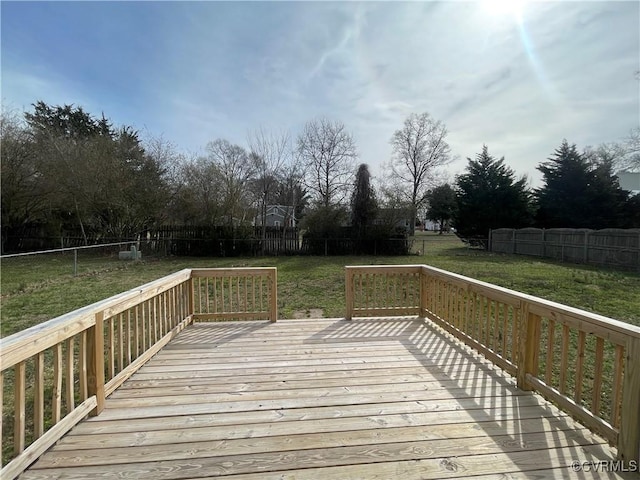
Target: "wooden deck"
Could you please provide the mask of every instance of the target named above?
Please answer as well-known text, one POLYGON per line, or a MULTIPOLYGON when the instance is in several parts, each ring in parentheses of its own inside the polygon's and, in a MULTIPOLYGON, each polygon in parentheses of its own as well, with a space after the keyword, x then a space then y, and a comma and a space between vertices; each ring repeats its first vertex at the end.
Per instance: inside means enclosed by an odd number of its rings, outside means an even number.
POLYGON ((187 479, 195 478, 294 479, 366 479, 491 478, 637 478, 637 475, 571 471, 571 462, 614 460, 614 453, 605 442, 537 395, 516 389, 514 379, 427 321, 411 319, 359 319, 354 321, 322 319, 318 320, 285 320, 274 323, 252 322, 196 324, 190 325, 108 398, 103 413, 80 423, 19 478, 28 479, 74 478, 187 479))

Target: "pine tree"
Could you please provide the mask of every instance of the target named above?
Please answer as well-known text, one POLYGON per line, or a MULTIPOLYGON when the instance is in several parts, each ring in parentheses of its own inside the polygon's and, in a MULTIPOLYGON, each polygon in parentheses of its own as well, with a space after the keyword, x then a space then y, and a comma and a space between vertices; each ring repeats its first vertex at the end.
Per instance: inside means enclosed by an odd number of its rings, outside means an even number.
POLYGON ((448 183, 437 187, 429 191, 426 196, 428 202, 427 217, 428 219, 439 223, 439 228, 441 234, 444 230, 445 224, 453 218, 457 209, 456 195, 454 190, 448 183))
POLYGON ((628 194, 622 190, 613 172, 612 162, 595 160, 591 162, 577 151, 575 144, 569 145, 565 139, 551 158, 537 167, 542 172, 544 185, 535 192, 538 207, 536 219, 538 226, 545 228, 586 228, 597 229, 623 226, 625 205, 628 194))
POLYGON ((481 153, 476 155, 476 161, 468 158, 467 173, 459 176, 456 183, 458 210, 455 216, 454 225, 459 236, 463 238, 487 239, 490 229, 503 228, 521 228, 531 225, 532 221, 530 194, 526 187, 526 177, 516 180, 514 171, 504 164, 504 156, 498 161, 488 153, 488 148, 485 144, 481 153))
POLYGON ((371 177, 367 164, 361 164, 357 170, 353 193, 351 199, 351 218, 352 230, 356 247, 356 251, 361 252, 364 243, 366 239, 368 229, 376 218, 378 207, 376 196, 370 181, 371 177))

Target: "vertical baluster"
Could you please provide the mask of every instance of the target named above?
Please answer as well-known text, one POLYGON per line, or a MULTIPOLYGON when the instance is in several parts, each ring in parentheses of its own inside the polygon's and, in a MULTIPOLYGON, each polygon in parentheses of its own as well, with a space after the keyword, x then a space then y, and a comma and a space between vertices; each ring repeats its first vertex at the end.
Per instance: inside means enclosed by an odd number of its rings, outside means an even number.
POLYGON ((580 330, 578 337, 577 357, 576 370, 576 379, 574 399, 576 403, 580 404, 582 400, 582 388, 584 372, 584 362, 586 333, 580 330))
POLYGON ((153 340, 150 346, 158 342, 159 338, 159 319, 158 302, 158 298, 159 297, 155 296, 150 300, 151 304, 152 317, 153 329, 153 340))
POLYGON ((506 359, 510 359, 507 350, 507 341, 509 329, 509 318, 510 306, 506 304, 502 304, 502 344, 501 348, 502 348, 501 352, 502 356, 506 359))
POLYGON ((484 338, 482 344, 490 348, 491 331, 492 315, 492 304, 491 300, 487 297, 485 297, 485 304, 484 309, 485 313, 484 334, 484 338))
POLYGON ((110 317, 107 319, 108 325, 108 344, 107 348, 108 352, 108 369, 109 379, 114 378, 115 374, 115 359, 116 355, 114 342, 115 334, 115 324, 114 326, 115 321, 114 317, 110 317))
POLYGON ((225 310, 225 301, 224 303, 225 295, 225 279, 223 276, 219 277, 220 287, 220 295, 219 312, 224 314, 225 310))
POLYGON ((398 281, 397 273, 393 273, 392 276, 392 301, 394 306, 398 306, 399 305, 398 298, 397 280, 398 281))
POLYGON ((141 335, 140 320, 140 305, 136 305, 134 312, 134 325, 135 323, 134 332, 135 356, 135 358, 138 358, 140 354, 141 335))
MULTIPOLYGON (((211 313, 211 299, 209 296, 209 277, 206 277, 204 281, 204 292, 205 290, 204 299, 204 303, 207 307, 206 309, 206 313, 211 313)), ((202 288, 197 288, 200 293, 199 301, 202 302, 202 288)), ((200 303, 200 312, 203 313, 205 312, 202 309, 202 303, 200 303)), ((211 279, 214 280, 215 282, 215 279, 211 279)))
POLYGON ((478 325, 479 329, 478 336, 477 340, 482 344, 485 334, 485 315, 486 309, 485 304, 485 300, 484 296, 478 295, 479 303, 479 308, 478 308, 480 319, 479 317, 478 325))
POLYGON ((555 345, 555 320, 549 319, 547 323, 547 348, 545 364, 546 363, 545 381, 547 385, 552 386, 552 377, 554 361, 555 345))
POLYGON ((33 433, 34 435, 34 439, 40 438, 44 432, 44 352, 39 352, 34 356, 35 364, 34 398, 34 413, 33 411, 34 427, 33 433))
POLYGON ((497 353, 499 353, 500 347, 500 331, 501 327, 500 320, 500 302, 496 301, 493 301, 492 334, 492 341, 491 339, 492 350, 497 353))
POLYGON ((80 398, 81 402, 85 401, 88 397, 87 372, 87 334, 86 329, 80 333, 79 358, 78 362, 79 366, 79 382, 80 398))
POLYGON ((54 425, 59 422, 61 418, 62 389, 63 367, 63 361, 62 344, 58 343, 53 348, 53 352, 54 356, 53 361, 53 379, 52 402, 52 421, 54 425))
POLYGON ((597 336, 596 343, 594 373, 591 411, 594 415, 598 416, 600 412, 602 382, 602 373, 604 349, 604 340, 597 336))
POLYGON ((73 338, 68 338, 65 343, 66 356, 65 359, 65 401, 67 414, 71 412, 75 407, 74 377, 74 342, 73 338))
POLYGON ((163 292, 161 296, 161 310, 162 314, 161 317, 163 328, 163 336, 167 334, 171 329, 171 324, 170 319, 171 317, 169 309, 170 309, 170 300, 171 290, 166 290, 168 291, 163 292))
POLYGON ((143 302, 140 306, 141 336, 142 343, 141 348, 141 354, 145 352, 147 348, 147 319, 148 315, 145 313, 148 313, 148 306, 147 302, 143 302))
POLYGON ((511 329, 511 357, 514 363, 517 363, 520 353, 520 345, 519 338, 521 334, 520 329, 520 324, 521 320, 520 316, 522 315, 523 306, 521 303, 517 308, 515 307, 512 308, 511 329))
POLYGON ((126 352, 127 357, 126 358, 127 366, 131 364, 132 358, 132 347, 131 343, 132 341, 132 337, 131 332, 132 334, 131 315, 131 309, 128 309, 126 315, 126 329, 127 333, 126 352))
POLYGON ((368 274, 364 274, 363 277, 364 277, 365 293, 365 297, 364 306, 365 310, 368 310, 370 306, 369 297, 370 299, 370 275, 368 274))
POLYGON ((158 297, 154 297, 150 300, 151 306, 152 318, 153 332, 152 341, 150 344, 151 347, 153 345, 158 341, 159 337, 159 333, 158 310, 158 297))
POLYGON ((255 312, 257 311, 256 304, 256 290, 255 288, 256 278, 257 277, 253 276, 251 282, 251 309, 254 313, 255 312))
MULTIPOLYGON (((252 307, 249 306, 249 298, 250 300, 249 291, 249 277, 244 277, 244 311, 248 312, 252 312, 252 307)), ((250 276, 252 282, 255 277, 254 276, 250 276)))
POLYGON ((559 389, 560 393, 564 395, 566 392, 567 375, 568 363, 569 347, 570 331, 569 326, 565 324, 562 327, 562 342, 561 351, 560 368, 559 389))
POLYGON ((122 371, 125 367, 124 368, 125 358, 125 349, 124 344, 125 340, 124 315, 124 311, 118 315, 118 372, 122 371))
POLYGON ((622 398, 623 373, 624 363, 624 347, 621 345, 615 345, 614 370, 614 376, 612 398, 612 404, 610 422, 614 427, 620 427, 620 410, 622 398))
POLYGON ((26 387, 26 373, 25 362, 21 362, 14 366, 15 373, 14 386, 14 403, 15 407, 14 428, 14 453, 18 454, 23 452, 25 445, 25 429, 26 411, 25 407, 26 387))

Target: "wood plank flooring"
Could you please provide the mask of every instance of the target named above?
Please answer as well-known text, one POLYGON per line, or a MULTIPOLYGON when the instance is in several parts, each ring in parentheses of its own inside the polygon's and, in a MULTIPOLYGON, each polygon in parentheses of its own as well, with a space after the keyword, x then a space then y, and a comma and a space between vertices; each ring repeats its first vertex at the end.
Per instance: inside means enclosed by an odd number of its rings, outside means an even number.
POLYGON ((225 479, 356 479, 529 478, 639 478, 633 475, 571 471, 571 462, 613 460, 615 454, 606 443, 538 396, 518 390, 513 379, 427 321, 412 319, 361 319, 350 321, 331 319, 282 320, 274 324, 258 322, 196 324, 187 328, 108 398, 103 414, 80 423, 22 475, 22 479, 83 478, 170 479, 220 478, 225 479))

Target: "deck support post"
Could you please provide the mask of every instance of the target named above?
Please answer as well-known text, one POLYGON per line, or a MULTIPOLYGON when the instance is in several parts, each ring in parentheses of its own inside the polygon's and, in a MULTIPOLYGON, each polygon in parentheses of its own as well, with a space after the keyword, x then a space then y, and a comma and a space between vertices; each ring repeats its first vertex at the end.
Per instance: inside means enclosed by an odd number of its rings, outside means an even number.
POLYGON ((539 328, 539 318, 529 312, 529 305, 526 301, 521 304, 521 311, 520 324, 518 329, 519 335, 519 352, 517 360, 517 387, 525 391, 531 391, 533 388, 526 379, 527 373, 535 373, 534 370, 537 351, 538 346, 536 340, 538 336, 536 332, 539 328))
POLYGON ((640 338, 634 337, 630 337, 627 343, 624 371, 620 428, 618 439, 618 458, 623 461, 628 465, 632 462, 636 462, 636 465, 640 464, 640 347, 640 338))
POLYGON ((104 312, 101 311, 95 314, 95 322, 93 326, 89 328, 87 338, 88 363, 87 368, 87 392, 90 397, 95 395, 96 399, 96 407, 88 414, 91 416, 98 416, 104 408, 105 400, 104 345, 104 312))

